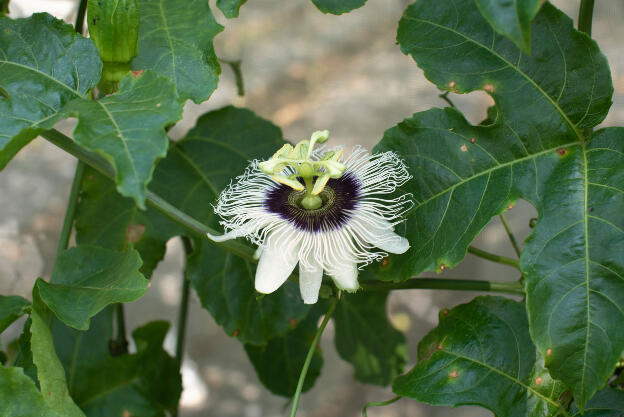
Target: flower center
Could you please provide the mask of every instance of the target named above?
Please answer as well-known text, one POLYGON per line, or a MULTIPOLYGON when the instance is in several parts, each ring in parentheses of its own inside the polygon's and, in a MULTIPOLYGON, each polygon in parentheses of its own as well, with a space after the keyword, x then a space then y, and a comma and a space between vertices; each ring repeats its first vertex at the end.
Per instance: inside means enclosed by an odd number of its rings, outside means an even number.
POLYGON ((306 190, 297 191, 284 184, 278 184, 267 193, 264 202, 264 207, 271 213, 277 214, 283 219, 288 221, 300 230, 314 233, 339 229, 347 223, 354 213, 360 197, 360 183, 352 174, 347 172, 338 178, 329 180, 323 190, 318 195, 322 203, 318 208, 310 209, 304 207, 303 202, 306 197, 306 190))

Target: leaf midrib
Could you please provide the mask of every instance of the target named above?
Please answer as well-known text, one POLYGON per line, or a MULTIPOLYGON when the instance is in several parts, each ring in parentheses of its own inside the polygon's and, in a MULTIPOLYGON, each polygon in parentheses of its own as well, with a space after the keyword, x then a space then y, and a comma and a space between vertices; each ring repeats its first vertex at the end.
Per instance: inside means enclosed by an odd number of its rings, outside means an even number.
POLYGON ((489 52, 515 71, 529 82, 540 93, 549 101, 554 109, 560 114, 576 135, 579 141, 583 141, 583 136, 574 123, 569 119, 567 115, 549 95, 531 78, 528 75, 495 51, 491 49, 458 31, 443 25, 431 21, 409 16, 404 16, 404 19, 428 24, 453 33, 464 38, 468 41, 489 52))

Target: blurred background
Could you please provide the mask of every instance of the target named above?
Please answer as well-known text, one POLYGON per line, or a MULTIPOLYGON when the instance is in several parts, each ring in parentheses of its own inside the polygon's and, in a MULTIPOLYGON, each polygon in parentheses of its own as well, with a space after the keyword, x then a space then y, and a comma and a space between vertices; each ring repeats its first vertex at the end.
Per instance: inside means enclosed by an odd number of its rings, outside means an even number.
MULTIPOLYGON (((281 127, 287 139, 304 140, 315 130, 328 129, 331 133, 330 145, 363 145, 370 149, 381 139, 384 131, 413 113, 445 105, 436 88, 426 80, 412 59, 402 54, 395 42, 397 23, 410 0, 369 0, 364 7, 342 16, 324 15, 308 0, 251 0, 241 8, 239 19, 226 20, 211 0, 214 16, 226 29, 214 39, 216 52, 221 59, 241 60, 246 95, 238 98, 232 70, 224 64, 219 86, 209 101, 199 105, 187 102, 184 118, 169 133, 175 139, 183 137, 202 113, 229 104, 246 107, 281 127)), ((39 138, 23 149, 0 175, 0 294, 19 294, 28 298, 36 277, 49 277, 76 162, 74 158, 39 138)), ((289 402, 263 389, 239 341, 227 336, 193 296, 188 324, 181 417, 276 417, 288 415, 289 402)), ((364 385, 354 380, 352 367, 338 357, 333 346, 333 330, 331 323, 321 339, 325 365, 315 387, 303 396, 298 417, 360 417, 362 405, 369 401, 383 401, 393 397, 390 389, 364 385)), ((182 282, 183 248, 179 239, 170 240, 166 257, 155 272, 147 295, 126 307, 129 329, 158 318, 173 322, 165 347, 173 353, 176 317, 182 282)), ((394 326, 407 333, 411 367, 416 358, 416 344, 437 322, 438 310, 469 301, 478 293, 415 290, 392 293, 388 309, 394 326)), ((624 125, 624 24, 624 1, 602 0, 595 3, 593 35, 609 61, 615 87, 614 104, 603 126, 624 125)), ((486 409, 467 406, 456 409, 426 406, 404 398, 393 405, 369 410, 370 417, 431 416, 492 416, 486 409)), ((46 11, 73 24, 78 4, 77 0, 10 0, 10 17, 25 17, 37 11, 46 11)), ((441 276, 499 280, 517 280, 513 269, 469 256, 460 266, 441 276)), ((514 258, 515 254, 497 217, 475 242, 475 246, 514 258)), ((450 97, 472 123, 480 123, 492 101, 482 92, 450 97)), ((517 237, 523 242, 529 232, 529 219, 537 215, 530 205, 520 202, 506 214, 517 237)), ((558 0, 551 2, 576 19, 579 0, 558 0)), ((24 323, 20 320, 3 334, 4 345, 18 336, 24 323)), ((73 121, 63 121, 57 127, 69 135, 73 129, 73 121)))

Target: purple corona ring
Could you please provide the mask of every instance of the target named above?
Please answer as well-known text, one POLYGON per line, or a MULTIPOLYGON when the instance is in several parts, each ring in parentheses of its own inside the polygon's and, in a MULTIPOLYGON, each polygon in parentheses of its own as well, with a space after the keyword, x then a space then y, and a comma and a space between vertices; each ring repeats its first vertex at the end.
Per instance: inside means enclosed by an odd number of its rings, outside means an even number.
MULTIPOLYGON (((397 188, 411 178, 403 161, 395 153, 387 152, 372 155, 362 148, 358 147, 344 160, 340 148, 327 151, 323 148, 308 152, 308 159, 292 159, 294 163, 284 164, 278 152, 274 158, 275 175, 269 175, 261 169, 259 161, 252 161, 244 174, 236 178, 221 194, 215 209, 226 232, 223 236, 208 235, 213 240, 221 241, 244 236, 258 246, 259 263, 256 271, 255 286, 260 293, 271 293, 282 285, 298 264, 301 297, 305 303, 316 303, 324 271, 341 290, 354 291, 358 289, 358 267, 380 260, 389 253, 403 253, 410 247, 407 239, 394 233, 394 226, 403 220, 405 212, 412 207, 411 195, 397 193, 397 188), (297 171, 299 166, 321 164, 326 160, 342 169, 330 178, 322 167, 307 179, 300 177, 299 172, 310 172, 310 169, 297 171), (304 203, 306 196, 317 199, 307 209, 304 203), (313 193, 303 185, 311 187, 320 182, 313 193)), ((299 148, 287 147, 291 155, 299 148)))

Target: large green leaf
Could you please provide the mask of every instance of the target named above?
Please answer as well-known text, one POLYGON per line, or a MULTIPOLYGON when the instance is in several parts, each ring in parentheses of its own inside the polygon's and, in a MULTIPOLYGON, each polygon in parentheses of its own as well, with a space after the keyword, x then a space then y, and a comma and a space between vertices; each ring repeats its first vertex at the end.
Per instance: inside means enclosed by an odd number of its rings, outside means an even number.
POLYGON ((624 416, 624 391, 611 388, 604 388, 596 393, 596 395, 586 403, 584 413, 581 413, 577 407, 573 404, 570 411, 570 417, 578 417, 582 416, 587 417, 620 417, 624 416))
POLYGON ((530 54, 530 49, 531 31, 530 24, 544 2, 543 0, 475 0, 477 6, 485 18, 495 30, 497 32, 510 39, 520 48, 526 53, 530 54))
POLYGON ((44 400, 42 395, 35 385, 33 380, 24 374, 22 368, 16 367, 0 367, 0 404, 2 404, 2 417, 60 417, 62 416, 49 407, 44 400))
POLYGON ((415 3, 407 9, 399 25, 398 39, 403 51, 411 54, 425 73, 438 87, 463 92, 484 89, 495 99, 498 117, 492 126, 472 126, 456 111, 449 109, 419 113, 386 132, 377 150, 394 150, 403 156, 414 179, 404 187, 414 195, 415 205, 408 215, 407 232, 411 246, 406 256, 392 258, 387 271, 401 280, 423 271, 455 266, 465 255, 467 246, 494 215, 498 214, 523 193, 523 197, 537 205, 542 194, 539 188, 558 159, 556 151, 561 148, 580 145, 582 141, 581 128, 595 125, 604 118, 609 107, 612 88, 607 62, 593 41, 573 28, 569 18, 549 4, 545 4, 533 23, 533 36, 540 39, 529 58, 507 40, 495 34, 479 13, 472 0, 458 0, 452 3, 423 0, 415 3))
POLYGON ((58 355, 67 372, 69 389, 72 396, 88 417, 123 417, 129 414, 139 417, 161 417, 165 410, 172 411, 177 404, 181 390, 181 381, 177 361, 169 356, 161 347, 169 325, 164 322, 152 322, 136 330, 133 334, 137 347, 137 353, 113 357, 109 352, 108 344, 113 336, 113 316, 111 308, 107 308, 93 318, 89 331, 78 331, 68 327, 58 320, 53 321, 52 330, 58 355))
POLYGON ((139 53, 132 63, 132 69, 151 69, 168 78, 175 85, 175 91, 181 100, 192 99, 196 104, 208 99, 217 86, 220 67, 213 48, 212 40, 223 28, 214 18, 210 10, 208 2, 203 0, 187 0, 182 8, 178 0, 139 0, 140 17, 139 36, 139 53))
POLYGON ((312 0, 318 9, 324 13, 328 13, 338 15, 349 12, 353 10, 361 7, 365 4, 367 0, 312 0))
POLYGON ((88 91, 96 85, 100 77, 102 64, 97 51, 92 41, 77 34, 72 26, 45 13, 39 13, 25 19, 11 19, 0 16, 0 170, 4 167, 13 156, 42 130, 53 127, 59 118, 59 113, 64 105, 75 98, 84 97, 88 91))
POLYGON ((172 85, 164 78, 151 71, 147 71, 140 76, 127 75, 121 80, 118 92, 97 101, 89 100, 75 100, 66 107, 68 112, 78 117, 79 121, 74 132, 74 139, 83 146, 104 156, 114 169, 119 192, 124 195, 134 198, 140 208, 145 208, 145 192, 147 183, 151 180, 156 161, 166 155, 168 142, 164 127, 180 119, 182 114, 182 107, 176 100, 172 85))
POLYGON ((394 328, 387 319, 386 310, 386 300, 389 293, 377 292, 364 293, 344 294, 338 304, 334 317, 336 329, 335 334, 335 342, 336 348, 341 357, 350 362, 355 367, 355 378, 363 382, 381 385, 389 385, 395 377, 403 372, 407 357, 407 347, 403 334, 394 328))
POLYGON ((36 285, 33 290, 33 305, 30 316, 30 348, 32 355, 32 361, 36 367, 39 384, 45 403, 52 409, 64 417, 86 417, 70 396, 67 387, 65 371, 56 354, 52 335, 49 326, 49 322, 52 318, 51 313, 40 299, 36 285))
POLYGON ((238 17, 239 13, 240 7, 248 1, 246 0, 217 0, 217 6, 228 19, 238 17))
POLYGON ((572 387, 576 403, 581 408, 606 381, 611 374, 624 348, 624 335, 621 325, 624 320, 624 261, 621 256, 624 245, 624 140, 624 128, 608 128, 596 132, 588 145, 571 148, 556 167, 545 185, 539 210, 539 221, 528 241, 521 262, 526 278, 527 304, 532 336, 541 352, 545 355, 547 366, 554 377, 562 380, 572 387))
POLYGON ((29 301, 19 296, 8 296, 0 295, 0 333, 2 333, 6 328, 23 315, 28 313, 27 307, 31 305, 29 301))
MULTIPOLYGON (((291 397, 295 394, 300 374, 317 329, 319 316, 327 309, 327 303, 317 303, 312 310, 301 323, 295 323, 296 327, 280 337, 272 339, 264 346, 244 345, 247 354, 262 384, 274 394, 287 397, 291 397)), ((303 387, 303 392, 307 391, 312 388, 321 372, 323 364, 322 352, 320 346, 316 346, 303 387)))
POLYGON ((419 362, 411 371, 395 380, 393 387, 394 393, 434 405, 458 405, 473 404, 480 405, 490 410, 498 417, 527 417, 552 416, 559 407, 558 398, 563 391, 563 385, 553 380, 543 366, 543 361, 530 339, 526 313, 523 304, 505 298, 504 297, 477 297, 469 303, 441 313, 439 326, 429 333, 419 344, 418 350, 419 362))
POLYGON ((109 304, 131 302, 139 298, 147 291, 148 281, 140 273, 141 260, 139 255, 136 251, 118 252, 103 248, 92 246, 78 246, 62 252, 57 256, 50 282, 38 279, 36 285, 42 299, 60 320, 70 326, 80 330, 88 329, 90 319, 109 304))

